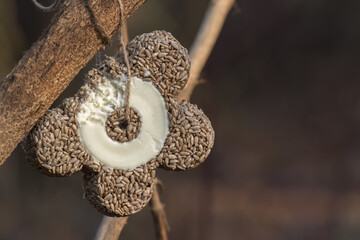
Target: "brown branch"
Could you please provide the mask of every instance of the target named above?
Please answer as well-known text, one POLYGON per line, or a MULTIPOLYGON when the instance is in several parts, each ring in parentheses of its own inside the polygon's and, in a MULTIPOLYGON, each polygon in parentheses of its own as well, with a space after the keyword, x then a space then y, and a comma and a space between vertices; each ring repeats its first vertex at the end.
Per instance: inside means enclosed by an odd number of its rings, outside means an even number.
MULTIPOLYGON (((119 24, 120 14, 117 0, 65 0, 62 4, 58 13, 54 18, 49 28, 30 49, 18 63, 16 67, 0 82, 0 166, 16 146, 26 135, 33 126, 82 68, 89 62, 99 49, 105 45, 115 32, 119 24)), ((123 15, 125 20, 147 0, 123 0, 123 15)))
POLYGON ((167 233, 170 229, 167 218, 165 210, 163 205, 161 202, 158 189, 159 187, 161 188, 162 187, 162 183, 159 179, 155 179, 155 183, 153 195, 150 203, 151 205, 151 209, 153 216, 155 226, 156 230, 157 239, 162 240, 168 240, 167 233))
POLYGON ((128 217, 119 217, 121 218, 104 216, 96 235, 95 240, 115 240, 119 239, 120 234, 123 228, 127 222, 128 217))
POLYGON ((208 8, 205 16, 190 51, 191 67, 190 73, 190 77, 185 87, 178 97, 180 99, 189 100, 194 89, 199 82, 198 78, 212 50, 221 30, 226 17, 231 8, 235 1, 236 0, 212 0, 208 8))

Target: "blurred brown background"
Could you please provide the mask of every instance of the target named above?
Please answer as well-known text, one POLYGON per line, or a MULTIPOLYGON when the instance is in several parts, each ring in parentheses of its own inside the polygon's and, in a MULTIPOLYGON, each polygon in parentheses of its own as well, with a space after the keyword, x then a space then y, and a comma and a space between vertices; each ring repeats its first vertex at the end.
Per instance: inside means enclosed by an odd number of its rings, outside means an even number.
MULTIPOLYGON (((202 107, 212 121, 217 134, 215 148, 207 161, 195 170, 177 173, 158 170, 158 174, 165 184, 165 190, 162 194, 171 226, 170 239, 237 239, 256 240, 339 239, 343 240, 360 239, 360 60, 360 1, 341 0, 237 0, 237 6, 229 15, 219 38, 202 75, 207 83, 197 88, 191 101, 202 107)), ((4 165, 0 167, 0 239, 92 239, 102 217, 83 197, 81 174, 66 178, 49 178, 38 173, 26 161, 23 152, 19 146, 4 165)), ((38 11, 29 0, 0 0, 0 77, 4 77, 49 24, 52 14, 38 11)), ((185 47, 190 47, 206 9, 208 0, 149 0, 129 21, 129 37, 157 29, 163 29, 172 32, 185 47)), ((151 215, 148 207, 141 212, 131 217, 120 239, 155 239, 151 215)), ((92 61, 79 75, 54 105, 58 105, 64 97, 70 96, 81 86, 84 74, 96 63, 92 61)), ((113 46, 104 51, 110 54, 115 54, 113 46)))

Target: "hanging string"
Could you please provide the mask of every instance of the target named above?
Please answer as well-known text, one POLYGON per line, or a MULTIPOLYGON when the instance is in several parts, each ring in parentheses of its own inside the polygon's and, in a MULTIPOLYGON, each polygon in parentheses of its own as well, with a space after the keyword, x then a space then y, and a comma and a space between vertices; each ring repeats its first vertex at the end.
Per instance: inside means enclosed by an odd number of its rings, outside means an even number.
POLYGON ((33 3, 36 7, 45 12, 49 12, 55 10, 56 7, 60 0, 54 0, 54 1, 51 5, 47 6, 45 6, 40 3, 36 0, 32 0, 33 3))
POLYGON ((122 50, 124 56, 124 60, 127 68, 128 81, 126 87, 126 99, 125 103, 126 107, 125 112, 125 118, 129 123, 130 119, 130 112, 129 101, 130 97, 131 77, 131 73, 130 64, 128 58, 128 51, 127 53, 124 37, 125 39, 124 27, 125 29, 126 23, 123 14, 123 8, 122 1, 118 0, 118 2, 120 10, 120 28, 118 32, 120 34, 118 35, 119 41, 119 54, 122 50))

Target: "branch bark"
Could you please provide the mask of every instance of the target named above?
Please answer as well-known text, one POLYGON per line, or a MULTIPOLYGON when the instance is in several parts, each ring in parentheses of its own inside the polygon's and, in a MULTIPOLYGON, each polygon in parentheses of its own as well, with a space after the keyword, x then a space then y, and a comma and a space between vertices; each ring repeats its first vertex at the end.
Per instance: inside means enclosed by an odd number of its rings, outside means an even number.
MULTIPOLYGON (((26 135, 38 120, 77 74, 92 58, 111 38, 118 27, 120 19, 120 11, 116 0, 65 0, 50 26, 35 44, 30 48, 12 71, 0 82, 0 166, 26 135)), ((125 20, 147 0, 123 0, 123 15, 125 20)))
POLYGON ((199 30, 190 51, 191 66, 190 73, 190 77, 185 87, 178 97, 180 100, 184 99, 189 101, 192 93, 194 89, 199 82, 198 78, 212 50, 221 30, 227 15, 236 0, 212 0, 209 4, 208 8, 199 30))
POLYGON ((119 217, 121 218, 104 216, 97 233, 95 239, 96 240, 115 240, 119 239, 119 237, 123 229, 127 222, 128 217, 119 217))

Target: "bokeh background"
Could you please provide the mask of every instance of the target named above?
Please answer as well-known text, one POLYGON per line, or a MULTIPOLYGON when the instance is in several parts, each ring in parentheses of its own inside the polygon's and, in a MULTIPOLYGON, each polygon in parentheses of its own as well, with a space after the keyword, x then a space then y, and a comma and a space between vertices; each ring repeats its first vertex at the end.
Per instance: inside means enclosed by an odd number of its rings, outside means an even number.
MULTIPOLYGON (((166 208, 171 229, 170 239, 243 239, 248 240, 323 239, 360 240, 360 13, 360 1, 346 0, 237 0, 237 4, 229 15, 219 38, 201 76, 206 82, 194 91, 192 102, 198 104, 209 116, 216 131, 216 143, 211 155, 203 165, 191 171, 173 173, 158 169, 158 175, 166 186, 161 196, 166 208)), ((52 178, 39 174, 26 162, 24 153, 19 146, 4 165, 0 167, 0 239, 93 239, 102 217, 83 197, 81 174, 66 178, 52 178)), ((4 77, 49 24, 53 13, 44 13, 36 9, 30 0, 0 0, 0 78, 4 77)), ((190 47, 206 10, 208 0, 149 0, 129 21, 129 31, 130 37, 157 29, 169 30, 186 47, 190 47)), ((125 239, 155 239, 153 224, 149 207, 130 218, 120 238, 125 239)), ((58 105, 62 99, 72 95, 82 83, 85 73, 96 64, 93 60, 80 73, 54 105, 58 105)), ((100 53, 114 55, 115 44, 100 53)))

